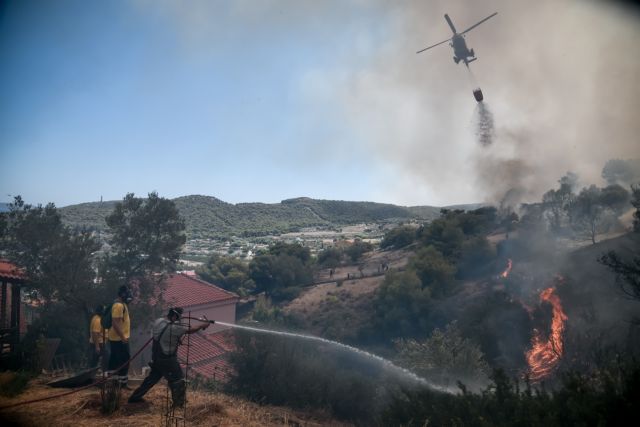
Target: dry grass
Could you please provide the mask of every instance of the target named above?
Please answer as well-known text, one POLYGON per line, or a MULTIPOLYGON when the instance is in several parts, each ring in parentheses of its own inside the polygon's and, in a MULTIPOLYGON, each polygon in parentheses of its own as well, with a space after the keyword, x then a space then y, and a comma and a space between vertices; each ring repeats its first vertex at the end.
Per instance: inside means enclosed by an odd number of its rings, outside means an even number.
MULTIPOLYGON (((406 250, 395 250, 393 251, 376 251, 365 255, 360 263, 365 267, 363 271, 366 277, 360 279, 360 273, 357 265, 349 265, 336 268, 333 278, 341 281, 341 286, 336 282, 321 283, 304 289, 300 296, 283 307, 283 311, 297 320, 304 330, 312 334, 343 342, 349 342, 357 337, 358 332, 371 323, 372 303, 376 291, 384 280, 385 275, 377 275, 382 263, 388 264, 390 271, 404 268, 413 252, 406 250), (346 280, 346 273, 357 278, 346 280)), ((320 280, 328 280, 329 274, 329 268, 320 273, 320 280)))
MULTIPOLYGON (((366 277, 361 279, 357 264, 342 266, 335 269, 333 277, 336 281, 307 287, 300 296, 289 303, 284 309, 286 313, 312 313, 320 309, 323 302, 332 295, 340 294, 342 300, 356 302, 363 297, 367 297, 374 293, 384 279, 384 275, 375 276, 379 271, 380 264, 385 262, 391 270, 404 268, 413 252, 405 250, 393 250, 389 251, 377 251, 366 254, 361 262, 365 267, 363 271, 366 277), (356 278, 347 280, 347 273, 356 278), (342 280, 342 286, 337 286, 337 280, 342 280)), ((319 273, 319 280, 329 280, 329 269, 325 269, 319 273)))
POLYGON ((290 302, 284 309, 286 313, 297 312, 303 312, 312 313, 321 308, 323 302, 333 295, 340 295, 342 301, 355 300, 365 295, 373 293, 384 280, 384 276, 380 276, 354 280, 345 280, 342 286, 338 287, 336 283, 331 283, 312 286, 305 290, 305 292, 296 299, 290 302))
MULTIPOLYGON (((156 426, 161 424, 166 392, 166 384, 160 383, 147 394, 145 403, 127 404, 126 400, 131 392, 124 390, 120 408, 110 416, 104 416, 100 411, 101 406, 99 389, 95 388, 89 389, 64 397, 3 410, 0 414, 0 425, 41 426, 72 426, 76 427, 91 426, 156 426)), ((347 426, 321 414, 309 414, 280 407, 264 406, 220 393, 211 393, 203 391, 189 391, 186 415, 187 425, 194 426, 245 426, 249 427, 268 426, 347 426)), ((34 380, 23 394, 15 398, 0 398, 0 406, 62 393, 64 390, 48 388, 41 380, 34 380)))

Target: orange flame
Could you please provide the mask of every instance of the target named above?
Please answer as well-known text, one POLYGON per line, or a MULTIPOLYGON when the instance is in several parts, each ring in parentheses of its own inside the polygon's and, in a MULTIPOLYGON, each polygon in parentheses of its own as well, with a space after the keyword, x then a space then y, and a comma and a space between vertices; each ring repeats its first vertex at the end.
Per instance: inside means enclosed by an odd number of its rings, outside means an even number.
POLYGON ((502 272, 500 276, 503 278, 507 278, 512 268, 512 260, 510 259, 508 259, 508 261, 506 269, 502 272))
POLYGON ((553 308, 553 312, 551 326, 551 332, 547 340, 545 341, 541 332, 536 329, 532 340, 532 348, 526 354, 527 360, 530 370, 530 379, 535 382, 543 379, 550 375, 559 362, 563 352, 563 335, 565 322, 568 318, 563 311, 560 299, 555 293, 555 288, 550 287, 540 293, 540 301, 550 303, 553 308))

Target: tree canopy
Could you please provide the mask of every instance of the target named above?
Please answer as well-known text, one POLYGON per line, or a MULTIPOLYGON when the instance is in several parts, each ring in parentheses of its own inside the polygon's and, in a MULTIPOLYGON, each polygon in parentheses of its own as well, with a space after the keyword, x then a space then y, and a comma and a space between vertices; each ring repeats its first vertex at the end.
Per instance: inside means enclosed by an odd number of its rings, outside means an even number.
POLYGON ((441 386, 452 387, 460 381, 466 384, 483 384, 488 382, 489 367, 479 346, 470 340, 464 337, 456 323, 452 322, 443 330, 436 328, 428 339, 421 341, 410 339, 401 339, 396 342, 398 353, 397 359, 400 365, 406 367, 418 375, 427 378, 441 386))
POLYGON ((214 254, 201 266, 196 269, 197 274, 205 280, 225 289, 236 293, 242 296, 246 296, 255 289, 255 283, 249 276, 249 265, 243 261, 233 257, 214 254))
POLYGON ((60 300, 80 310, 87 312, 91 310, 100 297, 97 293, 97 286, 94 282, 95 274, 95 253, 101 246, 92 233, 83 230, 74 231, 64 226, 54 204, 33 206, 24 203, 20 196, 17 196, 5 216, 4 227, 0 240, 2 253, 15 264, 23 268, 28 278, 28 289, 35 291, 44 304, 50 304, 60 300))
POLYGON ((395 337, 402 336, 412 336, 421 335, 422 331, 430 330, 429 316, 431 307, 431 289, 424 286, 414 270, 400 272, 391 271, 387 273, 383 282, 376 292, 376 297, 374 301, 374 309, 376 314, 374 320, 378 326, 378 331, 386 335, 395 337))
POLYGON ((593 185, 583 188, 568 206, 569 215, 573 229, 578 233, 587 236, 595 245, 597 235, 608 229, 613 221, 623 212, 628 203, 629 195, 627 191, 619 185, 615 184, 602 189, 593 185))
POLYGON ((609 185, 617 184, 626 185, 636 184, 640 182, 640 159, 630 159, 626 160, 620 159, 611 159, 604 165, 602 172, 602 178, 606 180, 609 185))
POLYGON ((259 255, 254 258, 249 265, 249 276, 255 282, 257 292, 266 292, 277 298, 284 289, 308 284, 312 282, 313 274, 313 267, 309 248, 304 247, 298 244, 278 243, 269 249, 268 253, 259 255))
POLYGON ((138 198, 132 193, 127 194, 122 201, 116 204, 112 213, 105 218, 111 235, 109 242, 111 248, 108 266, 119 274, 125 284, 134 278, 145 277, 152 273, 174 271, 177 264, 182 247, 186 240, 184 233, 185 225, 172 201, 161 197, 157 193, 151 192, 146 199, 138 198))
POLYGON ((156 286, 162 279, 162 273, 173 271, 185 239, 184 226, 173 203, 152 192, 147 199, 140 199, 129 193, 106 219, 110 229, 105 236, 105 242, 100 242, 96 234, 87 230, 70 228, 64 225, 54 204, 33 207, 25 203, 17 196, 8 213, 1 215, 0 249, 3 255, 25 270, 32 297, 39 300, 39 315, 30 331, 30 337, 41 333, 51 337, 64 337, 60 349, 78 358, 83 358, 87 322, 95 306, 112 302, 120 285, 134 285, 138 297, 137 302, 141 320, 150 315, 149 297, 155 294, 156 286))
POLYGON ((411 244, 415 241, 416 237, 416 229, 417 228, 405 225, 401 225, 392 229, 386 233, 383 239, 380 244, 381 249, 392 248, 398 249, 405 247, 411 244))

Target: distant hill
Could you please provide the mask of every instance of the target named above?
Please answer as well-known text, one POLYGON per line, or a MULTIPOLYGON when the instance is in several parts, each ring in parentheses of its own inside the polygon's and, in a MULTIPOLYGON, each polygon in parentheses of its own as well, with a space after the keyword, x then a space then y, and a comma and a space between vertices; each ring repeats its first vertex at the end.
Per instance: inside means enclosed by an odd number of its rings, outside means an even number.
POLYGON ((105 202, 90 202, 58 208, 64 222, 74 227, 82 228, 97 229, 99 230, 106 229, 105 217, 113 211, 116 201, 109 201, 105 202))
POLYGON ((441 208, 440 207, 426 206, 414 206, 406 208, 412 215, 417 218, 421 218, 427 220, 431 220, 439 217, 441 208))
POLYGON ((318 200, 307 198, 296 198, 282 201, 281 205, 293 208, 297 210, 306 209, 319 219, 336 224, 349 224, 382 221, 389 219, 409 219, 415 217, 407 208, 394 205, 370 202, 337 201, 331 200, 318 200))
POLYGON ((7 203, 0 203, 0 212, 5 212, 9 211, 9 204, 7 203))
MULTIPOLYGON (((288 199, 275 204, 257 203, 245 203, 231 204, 210 196, 191 195, 173 199, 185 221, 189 238, 206 238, 236 235, 241 236, 253 236, 296 231, 306 227, 339 227, 353 224, 416 219, 427 221, 439 217, 440 207, 424 206, 406 207, 383 203, 322 200, 307 198, 288 199)), ((85 203, 58 208, 64 221, 71 226, 102 230, 106 228, 105 218, 114 208, 116 201, 85 203)))

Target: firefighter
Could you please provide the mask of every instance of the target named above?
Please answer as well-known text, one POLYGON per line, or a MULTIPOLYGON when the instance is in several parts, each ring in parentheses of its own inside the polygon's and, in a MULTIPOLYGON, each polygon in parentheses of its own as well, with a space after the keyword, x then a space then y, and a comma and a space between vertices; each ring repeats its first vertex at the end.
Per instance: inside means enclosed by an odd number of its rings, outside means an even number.
POLYGON ((129 339, 130 335, 131 325, 128 308, 127 304, 131 302, 133 298, 130 289, 126 286, 121 286, 118 291, 118 297, 111 307, 111 313, 112 323, 109 329, 108 337, 110 349, 109 368, 114 377, 118 379, 119 383, 122 388, 129 389, 128 384, 128 375, 130 355, 129 339))
POLYGON ((189 328, 186 324, 179 323, 184 309, 177 307, 169 309, 167 316, 156 320, 153 327, 152 360, 150 364, 151 371, 140 386, 133 392, 128 401, 129 403, 144 402, 143 397, 163 376, 167 381, 172 393, 173 407, 180 407, 184 405, 185 391, 184 375, 178 361, 177 352, 181 339, 186 334, 190 334, 207 328, 212 321, 203 321, 203 324, 189 328))
POLYGON ((105 343, 105 337, 108 333, 108 330, 103 329, 101 325, 101 318, 104 311, 104 305, 97 305, 90 322, 89 332, 90 330, 89 345, 89 367, 97 367, 99 362, 102 361, 101 366, 104 371, 106 369, 107 361, 105 343))

